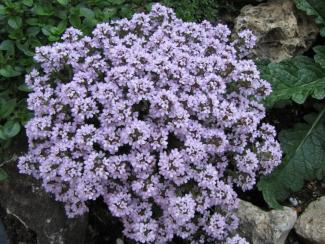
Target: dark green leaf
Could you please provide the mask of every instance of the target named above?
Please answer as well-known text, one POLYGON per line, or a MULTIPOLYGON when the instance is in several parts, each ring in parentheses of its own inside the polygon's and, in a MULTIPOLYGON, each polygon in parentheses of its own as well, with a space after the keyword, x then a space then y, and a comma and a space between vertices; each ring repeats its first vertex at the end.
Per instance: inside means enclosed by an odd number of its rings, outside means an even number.
POLYGON ((17 42, 16 43, 17 48, 25 54, 25 55, 30 56, 32 57, 34 54, 29 48, 28 42, 21 44, 23 43, 17 42))
POLYGON ((14 110, 16 106, 16 99, 11 99, 7 100, 5 99, 1 99, 0 102, 0 119, 4 119, 8 117, 14 110))
POLYGON ((48 26, 46 26, 41 29, 43 34, 47 36, 51 35, 50 28, 52 27, 48 26))
POLYGON ((271 208, 279 208, 280 204, 277 202, 284 200, 292 192, 299 191, 303 186, 305 180, 310 180, 319 179, 325 177, 325 117, 324 119, 325 108, 317 116, 313 114, 305 117, 306 123, 297 124, 294 129, 285 130, 281 132, 279 138, 285 157, 282 164, 268 176, 263 176, 258 183, 258 188, 263 194, 265 200, 271 208))
POLYGON ((6 180, 8 177, 7 173, 1 168, 0 169, 0 181, 6 180))
POLYGON ((13 41, 9 40, 5 40, 1 42, 0 46, 0 50, 2 50, 7 51, 9 55, 14 55, 14 52, 15 50, 13 41))
POLYGON ((110 3, 116 5, 121 5, 126 1, 124 0, 106 0, 110 3))
POLYGON ((40 28, 35 26, 27 28, 27 31, 26 29, 28 36, 35 36, 40 32, 40 28))
POLYGON ((104 19, 110 19, 114 17, 117 13, 117 9, 115 8, 105 8, 103 11, 104 19))
POLYGON ((77 28, 81 26, 81 21, 78 15, 71 15, 69 19, 71 24, 73 25, 71 26, 77 27, 77 28))
POLYGON ((321 65, 322 59, 325 50, 322 46, 315 49, 317 55, 315 56, 316 64, 313 59, 303 56, 299 56, 276 64, 272 63, 265 66, 260 66, 261 74, 262 78, 268 80, 272 86, 272 92, 270 96, 266 98, 265 102, 267 106, 271 106, 280 101, 291 99, 297 103, 301 104, 304 103, 308 96, 318 99, 323 99, 325 96, 325 70, 321 65))
MULTIPOLYGON (((325 46, 317 46, 312 49, 314 50, 316 54, 314 58, 317 63, 324 69, 325 69, 325 46)), ((324 75, 325 77, 325 74, 324 75)))
POLYGON ((301 10, 306 12, 308 15, 316 17, 315 18, 316 23, 320 25, 322 28, 321 32, 322 36, 325 36, 324 25, 325 27, 325 1, 323 0, 295 0, 295 1, 297 8, 301 10))
POLYGON ((94 12, 90 9, 85 7, 81 7, 80 10, 80 16, 82 16, 86 18, 92 19, 96 17, 95 16, 94 12))
POLYGON ((3 15, 7 14, 6 13, 6 7, 4 5, 0 4, 0 16, 3 15))
POLYGON ((36 15, 45 16, 49 16, 53 14, 53 11, 49 8, 47 6, 37 5, 33 7, 32 10, 36 15))
POLYGON ((18 87, 18 90, 25 92, 31 92, 32 90, 33 89, 29 88, 25 83, 21 85, 18 87))
POLYGON ((26 21, 27 24, 33 26, 38 26, 39 24, 38 19, 36 18, 28 18, 26 21))
POLYGON ((51 42, 55 42, 60 40, 60 37, 58 36, 50 35, 48 38, 49 41, 51 42))
POLYGON ((70 0, 57 0, 57 2, 64 6, 68 5, 69 1, 70 0))
POLYGON ((4 77, 10 78, 11 77, 19 76, 22 73, 16 68, 11 67, 13 66, 8 65, 4 67, 5 68, 0 69, 0 75, 4 77))
POLYGON ((8 25, 14 29, 17 29, 21 27, 22 25, 22 21, 21 17, 17 16, 12 16, 14 17, 10 17, 8 20, 8 25))
POLYGON ((3 133, 9 138, 11 138, 15 136, 19 133, 21 127, 19 123, 17 122, 11 121, 7 121, 3 127, 2 130, 3 128, 3 133))
POLYGON ((23 2, 22 0, 23 4, 29 7, 31 7, 33 4, 33 0, 23 0, 23 2))

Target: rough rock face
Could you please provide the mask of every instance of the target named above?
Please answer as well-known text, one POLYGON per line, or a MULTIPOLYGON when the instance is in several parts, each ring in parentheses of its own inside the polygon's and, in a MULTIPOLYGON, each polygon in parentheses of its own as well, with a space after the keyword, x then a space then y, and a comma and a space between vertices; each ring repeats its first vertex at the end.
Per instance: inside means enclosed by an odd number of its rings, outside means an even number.
POLYGON ((284 244, 288 234, 293 227, 297 218, 297 213, 292 208, 285 207, 281 210, 264 211, 250 203, 245 201, 241 200, 239 209, 237 210, 237 214, 240 220, 240 225, 238 230, 239 234, 245 237, 250 243, 255 244, 284 244))
POLYGON ((257 45, 255 49, 255 53, 258 57, 270 59, 271 60, 277 62, 301 53, 309 49, 318 34, 318 28, 314 22, 314 19, 306 15, 302 12, 296 9, 292 0, 270 0, 269 2, 261 4, 257 6, 248 5, 242 8, 241 13, 235 20, 235 30, 238 31, 245 28, 251 29, 257 37, 257 45))
POLYGON ((83 244, 87 226, 87 216, 76 219, 68 219, 65 214, 65 211, 62 205, 54 200, 49 194, 45 192, 37 180, 29 176, 23 175, 18 173, 14 163, 11 167, 6 166, 5 169, 9 176, 9 177, 6 181, 0 182, 0 205, 5 209, 7 213, 14 216, 28 228, 36 232, 38 244, 83 244))
POLYGON ((312 243, 323 244, 325 243, 325 195, 319 199, 315 201, 311 202, 299 218, 295 226, 296 233, 304 238, 312 242, 312 243))

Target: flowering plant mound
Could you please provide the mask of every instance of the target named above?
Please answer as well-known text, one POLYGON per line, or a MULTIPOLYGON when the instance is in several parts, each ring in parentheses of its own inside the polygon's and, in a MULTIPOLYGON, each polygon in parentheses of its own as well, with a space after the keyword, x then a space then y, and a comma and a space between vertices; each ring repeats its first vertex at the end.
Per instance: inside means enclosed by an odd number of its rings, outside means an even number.
POLYGON ((243 58, 248 50, 254 46, 254 37, 250 31, 242 31, 236 41, 229 40, 230 30, 223 25, 212 26, 209 22, 187 23, 176 18, 172 10, 156 4, 149 14, 137 14, 130 20, 124 19, 109 23, 98 24, 91 36, 84 36, 77 29, 68 29, 63 36, 63 42, 38 48, 35 57, 41 68, 33 71, 27 76, 26 82, 33 90, 28 100, 29 107, 36 115, 26 126, 29 140, 29 153, 19 159, 19 171, 41 179, 46 190, 54 194, 57 200, 64 203, 68 216, 73 217, 87 211, 86 202, 102 197, 113 215, 120 218, 124 225, 124 235, 138 242, 166 243, 176 236, 197 243, 217 242, 234 243, 247 243, 242 239, 232 234, 239 223, 234 212, 239 202, 233 187, 239 187, 245 191, 253 187, 257 175, 269 173, 280 162, 281 152, 272 126, 260 122, 266 114, 260 100, 270 93, 270 85, 260 78, 253 61, 243 58))

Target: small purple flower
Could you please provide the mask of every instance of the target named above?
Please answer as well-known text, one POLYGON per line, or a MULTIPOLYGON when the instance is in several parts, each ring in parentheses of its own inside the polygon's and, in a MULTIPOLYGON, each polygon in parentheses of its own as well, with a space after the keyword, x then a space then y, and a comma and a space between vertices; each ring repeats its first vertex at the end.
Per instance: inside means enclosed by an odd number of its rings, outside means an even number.
POLYGON ((260 101, 271 92, 270 84, 262 80, 254 62, 246 56, 256 41, 251 31, 245 30, 238 34, 238 40, 231 41, 229 28, 223 24, 213 25, 206 21, 199 23, 188 23, 178 19, 172 10, 159 4, 154 4, 150 13, 135 14, 131 20, 123 19, 97 25, 90 36, 85 36, 77 29, 69 28, 62 37, 62 42, 37 48, 35 58, 41 68, 32 70, 26 77, 26 82, 33 90, 28 99, 28 106, 35 116, 26 126, 29 143, 29 152, 20 158, 18 166, 21 173, 29 174, 41 180, 46 191, 52 193, 57 201, 63 202, 68 216, 75 217, 88 211, 87 201, 103 198, 113 216, 118 217, 124 225, 123 234, 138 243, 168 243, 176 236, 192 243, 210 243, 247 244, 245 240, 233 234, 239 223, 234 213, 239 204, 234 185, 246 191, 254 187, 257 176, 269 174, 281 161, 281 152, 273 126, 261 123, 266 111, 260 101))

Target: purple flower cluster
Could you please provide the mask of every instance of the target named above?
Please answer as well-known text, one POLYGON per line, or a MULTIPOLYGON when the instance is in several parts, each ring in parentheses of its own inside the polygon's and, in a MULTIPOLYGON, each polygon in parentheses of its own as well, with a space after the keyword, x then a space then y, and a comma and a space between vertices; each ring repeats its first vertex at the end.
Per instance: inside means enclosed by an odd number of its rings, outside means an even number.
POLYGON ((28 100, 29 107, 36 115, 26 126, 29 143, 29 153, 19 159, 19 171, 41 179, 46 190, 54 194, 56 199, 64 203, 68 216, 73 217, 87 212, 87 201, 102 197, 113 215, 121 219, 124 225, 124 235, 140 243, 165 243, 177 236, 193 243, 218 243, 242 244, 247 242, 232 233, 238 227, 238 218, 233 214, 238 205, 238 198, 233 187, 238 187, 245 191, 253 187, 258 175, 267 174, 280 163, 281 151, 272 126, 261 123, 266 113, 260 101, 271 92, 270 84, 261 79, 253 61, 245 59, 245 55, 254 44, 254 37, 247 29, 234 41, 230 40, 230 30, 222 24, 214 26, 205 21, 199 24, 183 22, 171 10, 156 3, 149 14, 135 14, 131 20, 124 19, 98 25, 90 36, 85 36, 78 30, 71 28, 64 34, 62 42, 37 48, 35 58, 41 68, 33 71, 26 77, 26 82, 33 90, 28 100))

